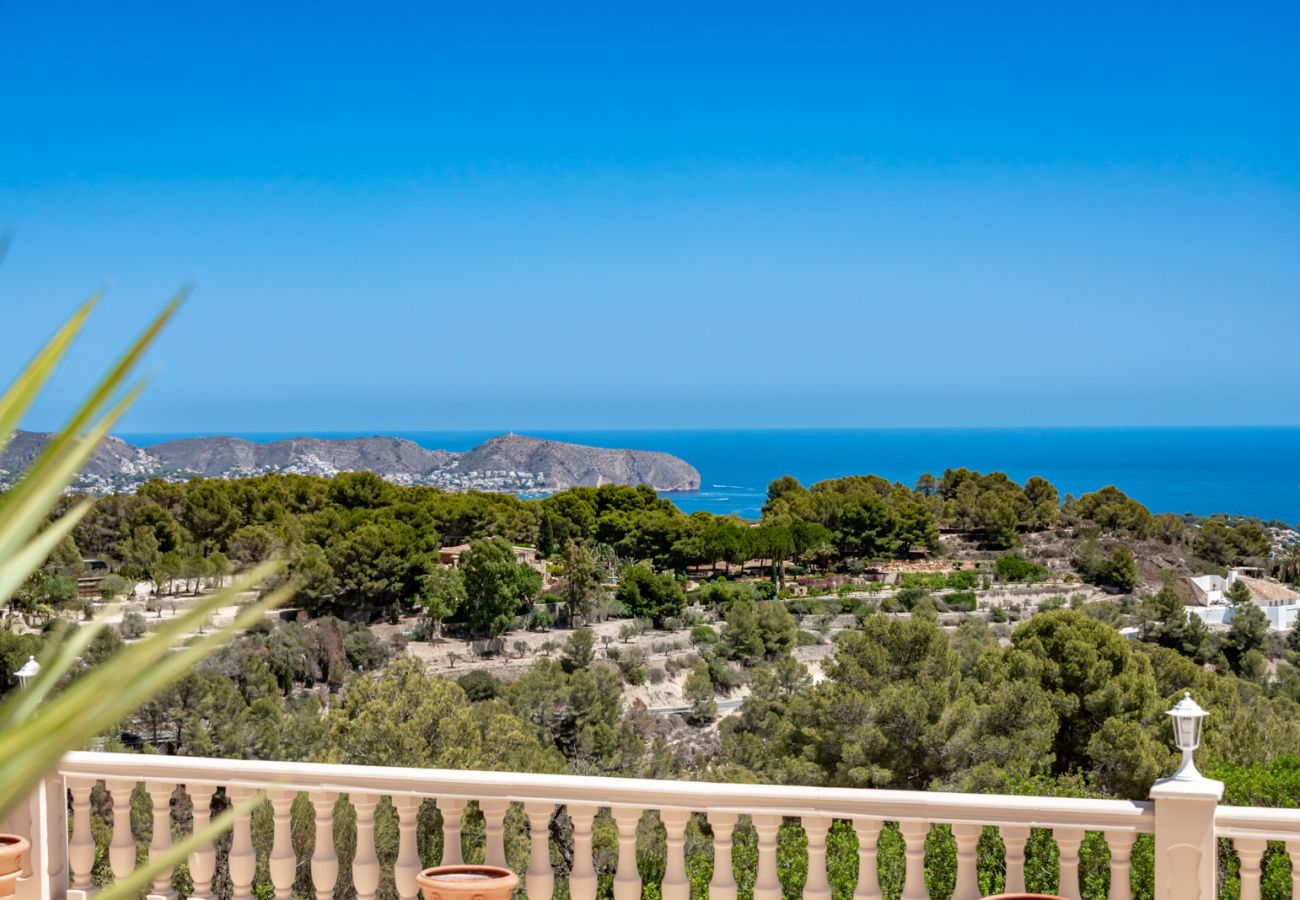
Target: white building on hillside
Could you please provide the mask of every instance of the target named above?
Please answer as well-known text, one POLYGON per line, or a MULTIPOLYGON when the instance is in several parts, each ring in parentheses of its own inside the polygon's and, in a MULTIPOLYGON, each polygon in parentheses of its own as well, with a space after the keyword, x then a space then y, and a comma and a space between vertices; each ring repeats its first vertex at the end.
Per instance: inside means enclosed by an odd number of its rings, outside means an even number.
POLYGON ((1227 591, 1239 581, 1247 587, 1251 601, 1265 613, 1271 630, 1285 630, 1295 627, 1300 616, 1300 595, 1278 582, 1259 577, 1259 569, 1241 567, 1231 569, 1226 578, 1215 575, 1205 575, 1186 578, 1180 583, 1178 591, 1187 606, 1187 614, 1197 616, 1208 625, 1231 624, 1234 610, 1227 600, 1227 591))

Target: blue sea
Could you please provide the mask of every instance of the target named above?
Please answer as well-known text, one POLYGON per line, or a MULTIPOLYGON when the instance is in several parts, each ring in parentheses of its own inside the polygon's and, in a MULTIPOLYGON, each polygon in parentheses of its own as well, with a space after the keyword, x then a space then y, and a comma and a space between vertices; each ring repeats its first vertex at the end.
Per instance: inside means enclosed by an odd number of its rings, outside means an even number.
MULTIPOLYGON (((665 451, 684 458, 701 472, 701 491, 667 494, 683 510, 758 516, 769 482, 788 473, 806 484, 840 475, 873 473, 911 485, 925 471, 938 475, 946 468, 963 466, 984 472, 1001 471, 1019 482, 1035 474, 1076 495, 1114 484, 1156 512, 1245 514, 1293 524, 1300 523, 1300 427, 1219 428, 881 429, 697 430, 587 430, 527 432, 535 436, 598 446, 665 451)), ((465 450, 500 432, 483 431, 416 431, 383 433, 409 439, 431 449, 465 450)), ((123 439, 143 446, 194 434, 122 434, 123 439)), ((295 434, 246 433, 237 435, 257 442, 299 436, 295 434)), ((376 432, 312 432, 314 437, 335 438, 365 436, 376 432)))

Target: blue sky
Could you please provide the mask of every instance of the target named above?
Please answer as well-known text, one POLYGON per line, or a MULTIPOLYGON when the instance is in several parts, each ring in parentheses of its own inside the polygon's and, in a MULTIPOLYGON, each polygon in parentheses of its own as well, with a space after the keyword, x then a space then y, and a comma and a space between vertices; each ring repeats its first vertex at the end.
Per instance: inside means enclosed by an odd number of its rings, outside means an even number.
POLYGON ((383 4, 43 4, 0 1, 0 227, 14 238, 0 272, 6 378, 84 295, 104 284, 110 291, 72 361, 28 424, 51 428, 113 351, 184 281, 197 290, 149 362, 157 376, 123 431, 930 425, 1300 424, 1295 385, 1300 308, 1300 12, 1295 4, 383 4))

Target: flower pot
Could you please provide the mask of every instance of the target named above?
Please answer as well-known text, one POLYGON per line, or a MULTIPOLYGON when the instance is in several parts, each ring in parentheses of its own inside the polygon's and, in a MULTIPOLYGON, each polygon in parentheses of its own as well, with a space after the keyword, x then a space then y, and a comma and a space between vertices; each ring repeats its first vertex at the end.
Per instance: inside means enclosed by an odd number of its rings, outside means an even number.
POLYGON ((1059 895, 1050 895, 1035 893, 1016 893, 1014 894, 1005 894, 993 895, 983 898, 983 900, 1067 900, 1059 895))
POLYGON ((509 869, 485 865, 453 865, 434 867, 423 870, 416 879, 424 900, 508 900, 519 883, 519 876, 509 869))
POLYGON ((13 897, 15 893, 18 877, 22 870, 24 859, 30 848, 30 843, 26 838, 12 834, 0 834, 0 900, 13 897))

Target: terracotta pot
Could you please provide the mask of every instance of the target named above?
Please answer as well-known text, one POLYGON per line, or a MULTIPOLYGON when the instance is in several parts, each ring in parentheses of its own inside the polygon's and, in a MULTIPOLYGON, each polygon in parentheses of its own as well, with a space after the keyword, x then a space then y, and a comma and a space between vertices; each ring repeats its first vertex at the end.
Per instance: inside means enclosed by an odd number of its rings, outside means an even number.
POLYGON ((14 897, 18 877, 22 870, 24 858, 30 849, 30 843, 26 838, 12 834, 0 834, 0 899, 14 897))
POLYGON ((422 892, 423 900, 508 900, 519 883, 519 876, 509 869, 485 865, 454 865, 434 867, 422 871, 417 877, 417 883, 422 892))
POLYGON ((984 900, 1067 900, 1059 895, 1050 895, 1035 893, 1017 893, 1015 894, 1006 894, 992 895, 984 898, 984 900))

